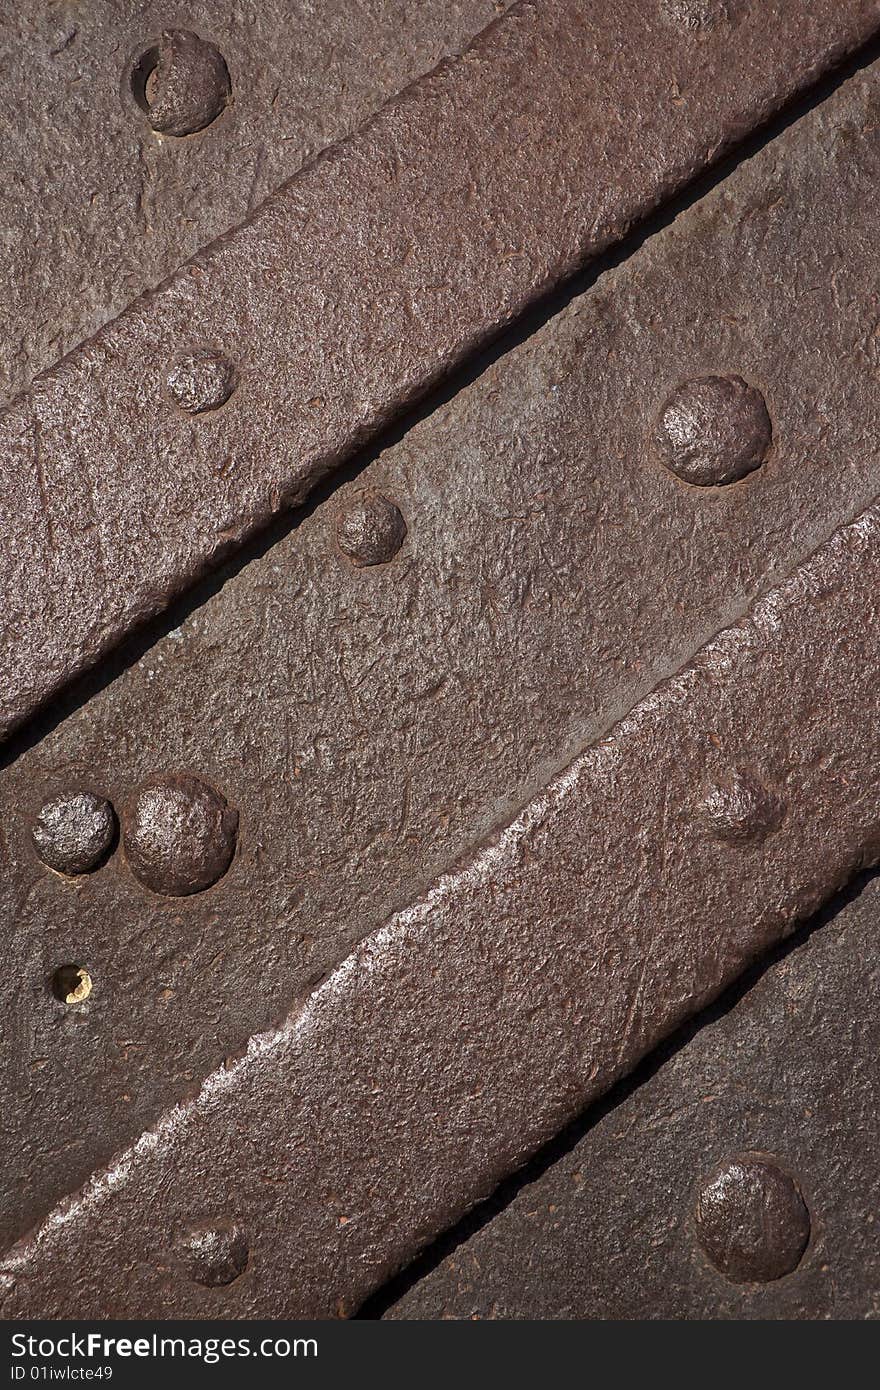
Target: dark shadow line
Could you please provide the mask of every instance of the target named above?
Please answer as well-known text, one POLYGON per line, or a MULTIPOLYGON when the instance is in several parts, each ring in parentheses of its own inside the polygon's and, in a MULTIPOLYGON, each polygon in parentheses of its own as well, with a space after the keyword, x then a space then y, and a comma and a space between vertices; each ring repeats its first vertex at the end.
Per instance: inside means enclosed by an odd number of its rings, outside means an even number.
POLYGON ((554 1165, 570 1153, 605 1117, 648 1083, 668 1061, 686 1048, 704 1027, 720 1020, 737 1008, 756 984, 779 963, 806 944, 815 932, 827 925, 844 908, 857 899, 867 884, 880 875, 880 869, 860 872, 817 913, 791 935, 753 963, 713 1003, 689 1019, 642 1059, 636 1068, 538 1150, 524 1166, 502 1181, 492 1196, 477 1204, 453 1226, 438 1237, 415 1259, 373 1292, 354 1316, 360 1320, 378 1320, 421 1281, 514 1202, 523 1189, 540 1180, 554 1165))
POLYGON ((134 629, 108 654, 32 717, 0 747, 0 769, 7 767, 144 656, 146 652, 222 589, 224 584, 283 540, 342 486, 357 479, 380 454, 399 443, 412 428, 455 397, 511 351, 525 342, 570 304, 594 286, 600 278, 632 257, 650 239, 655 237, 727 179, 739 167, 833 95, 845 81, 880 59, 880 33, 831 69, 694 178, 611 247, 568 280, 551 289, 489 343, 475 351, 414 406, 406 410, 365 449, 339 465, 313 489, 306 503, 294 511, 277 515, 215 569, 195 583, 160 614, 134 629))

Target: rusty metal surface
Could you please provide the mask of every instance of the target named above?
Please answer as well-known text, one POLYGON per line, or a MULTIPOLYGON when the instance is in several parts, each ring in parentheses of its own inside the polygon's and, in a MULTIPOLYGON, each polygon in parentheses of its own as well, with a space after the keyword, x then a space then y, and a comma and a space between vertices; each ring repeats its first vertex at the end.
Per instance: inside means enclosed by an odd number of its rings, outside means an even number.
MULTIPOLYGON (((876 321, 871 214, 878 76, 867 72, 826 103, 363 471, 220 588, 117 679, 5 770, 0 788, 0 937, 6 949, 2 1233, 7 1243, 98 1169, 87 1195, 56 1211, 13 1259, 7 1310, 344 1313, 613 1077, 877 848, 876 789, 849 746, 835 762, 825 735, 875 733, 871 696, 872 618, 875 514, 847 534, 864 561, 839 592, 832 574, 848 541, 838 538, 812 573, 829 610, 799 615, 817 594, 785 584, 786 619, 807 643, 792 695, 745 729, 759 695, 725 673, 724 693, 750 756, 734 757, 715 727, 678 757, 661 815, 659 769, 676 750, 657 729, 657 755, 606 828, 606 863, 580 865, 577 894, 564 856, 533 852, 549 827, 530 824, 516 869, 480 890, 461 868, 444 881, 448 912, 438 942, 419 937, 419 905, 374 928, 525 801, 537 816, 557 794, 565 815, 575 789, 557 770, 594 738, 604 768, 636 726, 608 727, 715 631, 738 615, 877 493, 876 321), (736 893, 728 873, 759 856, 762 870, 742 903, 742 936, 713 950, 675 915, 736 893), (826 719, 802 670, 824 622, 834 641, 819 654, 819 691, 856 663, 859 682, 826 719), (329 1113, 339 1145, 321 1169, 307 1117, 329 1113), (562 967, 564 949, 586 963, 591 930, 605 943, 601 972, 562 967), (187 1094, 186 1100, 118 1162, 110 1155, 187 1094), (296 1001, 302 1002, 226 1070, 222 1062, 296 1001), (308 1252, 301 1284, 284 1283, 294 1241, 308 1252), (802 799, 805 813, 834 816, 793 845, 802 799), (183 1185, 166 1207, 160 1188, 181 1152, 183 1185), (609 1011, 584 1041, 576 1036, 591 1008, 609 1011), (390 1173, 376 1143, 392 1114, 390 1173), (712 856, 688 860, 678 871, 691 834, 712 856), (262 1138, 272 1159, 247 1166, 262 1138), (514 1096, 509 1059, 525 1067, 514 1096), (461 930, 470 905, 480 931, 461 930), (617 864, 628 833, 632 863, 617 864)), ((814 1250, 812 1195, 791 1163, 747 1139, 700 1170, 699 1241, 732 1274, 799 1271, 814 1250), (768 1216, 756 1244, 754 1212, 768 1216)), ((179 34, 160 40, 133 98, 140 127, 225 129, 238 100, 214 48, 179 34)), ((197 426, 225 419, 248 377, 238 356, 194 340, 163 378, 168 407, 197 426)), ((713 62, 710 35, 734 31, 750 7, 665 5, 663 18, 713 62)), ((494 869, 518 837, 512 831, 476 859, 494 869)), ((661 721, 674 681, 634 716, 661 721)), ((783 642, 772 601, 760 640, 783 642)))
POLYGON ((876 108, 876 77, 869 74, 737 172, 720 189, 375 462, 262 558, 257 558, 126 672, 4 772, 0 789, 3 854, 0 931, 11 969, 4 977, 4 1020, 14 1044, 3 1055, 3 1088, 13 1102, 2 1138, 2 1234, 14 1239, 256 1031, 269 1026, 356 943, 477 839, 508 818, 547 778, 871 497, 877 483, 873 440, 880 435, 873 299, 863 291, 874 235, 861 187, 878 176, 875 143, 857 138, 876 108), (44 803, 78 790, 109 799, 119 812, 148 778, 184 772, 206 781, 239 813, 236 859, 212 889, 185 899, 144 890, 119 852, 94 873, 62 880, 35 856, 30 830, 44 803), (664 466, 653 432, 674 384, 714 374, 739 374, 760 385, 773 421, 772 450, 744 483, 718 489, 684 487, 664 466), (393 497, 409 528, 389 564, 363 567, 338 552, 338 541, 363 543, 364 498, 393 497), (95 983, 86 1014, 60 1011, 45 983, 65 964, 85 964, 95 983), (809 297, 803 277, 824 240, 840 246, 840 272, 809 297))
POLYGON ((4 977, 4 1017, 14 1045, 4 1054, 4 1091, 13 1100, 3 1138, 3 1235, 14 1238, 258 1030, 268 1027, 332 965, 467 847, 510 816, 559 767, 876 492, 875 300, 863 291, 874 235, 862 187, 878 178, 876 144, 860 137, 876 111, 877 74, 870 72, 744 167, 712 195, 374 463, 292 534, 242 571, 154 649, 2 774, 2 933, 10 969, 4 977), (45 802, 77 789, 108 799, 121 813, 146 779, 184 772, 208 784, 238 813, 236 859, 211 889, 186 898, 144 889, 121 851, 95 872, 64 881, 35 856, 30 829, 45 802), (759 382, 772 421, 772 446, 741 485, 687 488, 664 465, 655 430, 675 384, 709 376, 759 382), (359 566, 340 553, 382 533, 364 524, 365 497, 393 499, 408 528, 389 564, 359 566), (75 1012, 60 1009, 46 982, 66 964, 86 966, 95 987, 75 1012), (836 244, 841 264, 834 281, 820 278, 816 247, 836 244))
POLYGON ((880 1247, 876 1230, 880 1199, 880 1076, 877 1064, 880 1036, 876 999, 880 976, 880 879, 874 877, 858 896, 671 1054, 664 1054, 652 1070, 543 1174, 527 1183, 507 1207, 400 1298, 385 1314, 391 1318, 877 1318, 880 1314, 880 1247), (717 1183, 717 1173, 734 1174, 743 1156, 759 1152, 770 1167, 774 1194, 782 1181, 783 1201, 739 1202, 737 1187, 717 1183), (708 1181, 716 1196, 714 1223, 707 1243, 702 1195, 708 1181))
POLYGON ((0 6, 0 128, 0 185, 4 189, 2 255, 4 293, 0 298, 0 404, 6 405, 17 393, 211 240, 246 218, 269 193, 327 146, 348 135, 400 89, 460 49, 508 6, 505 0, 327 0, 266 0, 246 7, 219 0, 190 0, 179 10, 160 0, 89 0, 88 5, 35 0, 19 6, 8 0, 0 6), (138 65, 171 27, 184 28, 216 47, 230 75, 231 94, 218 117, 192 138, 157 134, 133 95, 138 65))
MULTIPOLYGON (((538 296, 625 232, 632 222, 878 28, 880 0, 788 0, 768 6, 735 0, 710 8, 639 0, 553 0, 538 7, 523 0, 484 32, 458 60, 442 65, 389 103, 353 137, 329 150, 268 199, 239 230, 220 239, 44 375, 0 419, 0 517, 9 547, 3 578, 5 684, 0 689, 0 733, 6 732, 278 511, 301 501, 315 482, 538 296), (217 357, 226 358, 234 390, 212 409, 217 357), (197 405, 182 409, 174 388, 184 358, 197 405), (198 356, 214 362, 203 380, 192 363, 198 356), (623 54, 639 53, 637 69, 623 54)), ((225 93, 213 47, 201 46, 207 101, 223 118, 225 93)), ((157 89, 144 82, 142 116, 159 107, 177 57, 155 67, 157 89)), ((211 110, 188 118, 194 131, 211 110)))
POLYGON ((641 1056, 815 909, 859 868, 880 858, 880 709, 875 694, 880 642, 880 506, 834 535, 816 554, 562 772, 509 826, 361 945, 277 1028, 260 1035, 62 1206, 0 1264, 6 1316, 338 1316, 353 1311, 372 1288, 636 1063, 641 1056), (211 1267, 196 1276, 174 1251, 205 1247, 207 1230, 211 1267), (246 1232, 247 1260, 229 1279, 212 1273, 220 1249, 225 1274, 246 1232))

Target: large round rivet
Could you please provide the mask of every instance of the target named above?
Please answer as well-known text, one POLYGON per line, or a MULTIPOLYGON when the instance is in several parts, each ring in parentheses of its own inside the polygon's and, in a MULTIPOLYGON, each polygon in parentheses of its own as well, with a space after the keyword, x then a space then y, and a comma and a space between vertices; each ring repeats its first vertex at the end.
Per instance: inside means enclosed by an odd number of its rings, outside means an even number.
POLYGON ((239 815, 217 791, 197 778, 186 774, 168 774, 148 780, 136 790, 122 810, 122 836, 125 855, 135 877, 148 888, 162 895, 180 896, 202 891, 213 884, 227 871, 235 850, 239 815))
POLYGON ((397 554, 407 534, 407 527, 399 508, 387 498, 376 492, 363 492, 340 513, 337 522, 337 542, 341 551, 358 567, 371 566, 388 562, 397 554))
POLYGON ((778 828, 784 818, 786 807, 784 799, 776 792, 766 785, 749 769, 734 769, 710 785, 700 806, 700 817, 708 829, 716 838, 735 845, 744 845, 760 842, 778 828))
POLYGON ((728 485, 740 480, 759 467, 765 459, 772 441, 772 426, 762 394, 738 376, 708 376, 687 381, 677 388, 662 407, 655 431, 657 448, 666 467, 685 482, 700 487, 728 485))
POLYGON ((225 109, 231 94, 231 84, 227 64, 216 46, 189 31, 172 29, 164 32, 158 45, 146 51, 132 70, 131 85, 134 97, 155 132, 176 137, 194 134, 212 123, 225 109))
POLYGON ((811 1225, 809 1212, 795 1180, 770 1157, 752 1154, 724 1163, 702 1184, 696 1201, 695 1220, 699 1241, 712 1264, 731 1281, 764 1283, 778 1279, 792 1272, 800 1262, 809 1241, 811 1225))
POLYGON ((62 794, 44 803, 33 824, 31 831, 32 841, 38 856, 45 865, 59 874, 74 876, 89 872, 101 864, 114 842, 116 831, 116 816, 109 801, 88 791, 78 790, 62 794))
POLYGON ((191 1227, 177 1242, 177 1253, 188 1275, 193 1281, 208 1287, 228 1286, 243 1273, 248 1264, 249 1244, 244 1230, 234 1222, 221 1220, 191 1227))
POLYGON ((170 397, 179 408, 191 414, 199 414, 219 408, 227 401, 235 388, 236 374, 234 364, 224 355, 205 351, 184 356, 179 359, 169 368, 166 378, 166 386, 170 397))

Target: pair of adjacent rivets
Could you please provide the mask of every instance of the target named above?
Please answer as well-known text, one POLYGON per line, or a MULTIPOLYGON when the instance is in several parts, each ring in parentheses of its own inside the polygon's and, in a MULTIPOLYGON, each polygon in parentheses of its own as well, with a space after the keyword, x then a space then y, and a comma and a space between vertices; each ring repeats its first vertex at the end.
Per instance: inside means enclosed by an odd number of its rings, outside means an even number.
MULTIPOLYGON (((139 786, 123 806, 120 817, 122 843, 128 865, 139 882, 156 893, 169 896, 182 896, 202 891, 218 881, 229 867, 237 844, 238 814, 218 791, 194 775, 170 772, 150 779, 139 786)), ((117 837, 117 819, 112 803, 90 791, 75 788, 43 804, 30 831, 36 853, 45 865, 61 875, 73 877, 96 870, 110 854, 117 837)))
MULTIPOLYGON (((772 426, 762 393, 737 375, 700 377, 681 384, 662 407, 655 428, 655 442, 665 466, 686 483, 702 487, 729 485, 744 478, 763 464, 772 445, 772 426)), ((729 844, 742 846, 762 841, 780 826, 787 810, 784 797, 747 768, 735 768, 708 786, 699 809, 699 818, 714 837, 729 844)))
MULTIPOLYGON (((152 128, 159 134, 183 137, 202 131, 220 116, 231 99, 231 83, 226 62, 215 45, 190 31, 171 29, 164 32, 158 42, 146 50, 132 68, 130 83, 133 96, 152 128)), ((169 396, 180 409, 191 414, 200 414, 217 409, 228 400, 236 386, 237 375, 234 363, 223 354, 209 350, 198 350, 179 359, 169 367, 165 385, 169 396)))
MULTIPOLYGON (((784 1277, 796 1270, 810 1242, 811 1216, 797 1182, 774 1158, 763 1154, 746 1154, 718 1166, 700 1186, 694 1214, 697 1238, 710 1261, 730 1281, 740 1283, 767 1283, 784 1277)), ((222 1287, 233 1283, 247 1268, 250 1246, 244 1229, 234 1221, 223 1219, 190 1227, 177 1241, 176 1253, 190 1279, 207 1287, 222 1287)))

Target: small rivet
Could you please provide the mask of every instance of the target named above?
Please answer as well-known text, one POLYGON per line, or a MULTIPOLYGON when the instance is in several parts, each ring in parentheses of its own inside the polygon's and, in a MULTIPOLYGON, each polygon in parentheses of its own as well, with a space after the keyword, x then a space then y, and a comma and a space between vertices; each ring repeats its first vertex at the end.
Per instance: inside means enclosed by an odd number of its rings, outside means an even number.
POLYGON ((70 964, 59 967, 54 973, 52 979, 52 992, 58 1001, 68 1005, 83 1003, 92 994, 93 982, 90 973, 83 967, 76 964, 70 964))
POLYGON ((772 442, 772 428, 763 395, 737 375, 695 378, 680 385, 662 407, 655 431, 656 444, 664 465, 684 482, 702 487, 727 485, 740 480, 760 466, 765 458, 772 442))
POLYGON ((243 1273, 248 1264, 249 1246, 245 1231, 234 1222, 221 1220, 192 1227, 177 1242, 177 1252, 189 1277, 194 1281, 208 1287, 219 1287, 229 1285, 243 1273))
POLYGON ((407 527, 399 508, 387 498, 375 492, 363 492, 339 516, 337 522, 337 542, 341 551, 358 567, 371 566, 388 562, 397 554, 407 534, 407 527))
POLYGON ((237 839, 238 815, 218 792, 196 777, 173 773, 150 779, 136 790, 122 810, 122 838, 126 858, 136 878, 145 886, 162 895, 181 896, 201 891, 215 883, 227 870, 234 854, 237 839))
POLYGON ((731 10, 734 0, 662 0, 662 9, 667 16, 682 27, 692 30, 713 29, 721 22, 731 19, 731 10))
POLYGON ((215 45, 186 30, 166 30, 157 45, 146 51, 135 65, 131 77, 131 87, 136 103, 145 114, 150 125, 157 133, 178 137, 194 134, 211 124, 224 110, 230 98, 231 86, 228 68, 222 55, 215 45))
POLYGON ((166 387, 171 398, 179 408, 191 414, 199 414, 219 408, 229 399, 236 385, 236 374, 234 364, 223 355, 209 352, 200 352, 179 358, 169 369, 166 378, 166 387))
POLYGON ((74 876, 94 870, 104 859, 113 844, 116 833, 116 817, 110 802, 87 791, 78 790, 62 794, 43 804, 33 824, 31 834, 36 854, 45 865, 59 874, 74 876))
POLYGON ((745 1155, 722 1165, 702 1184, 696 1201, 695 1220, 700 1244, 713 1265, 731 1281, 767 1283, 791 1273, 800 1262, 809 1241, 811 1225, 808 1209, 794 1179, 773 1159, 763 1155, 745 1155))
POLYGON ((761 841, 778 828, 784 817, 787 805, 782 797, 763 783, 754 773, 747 769, 734 769, 709 786, 700 808, 701 819, 716 838, 735 845, 744 845, 761 841))

